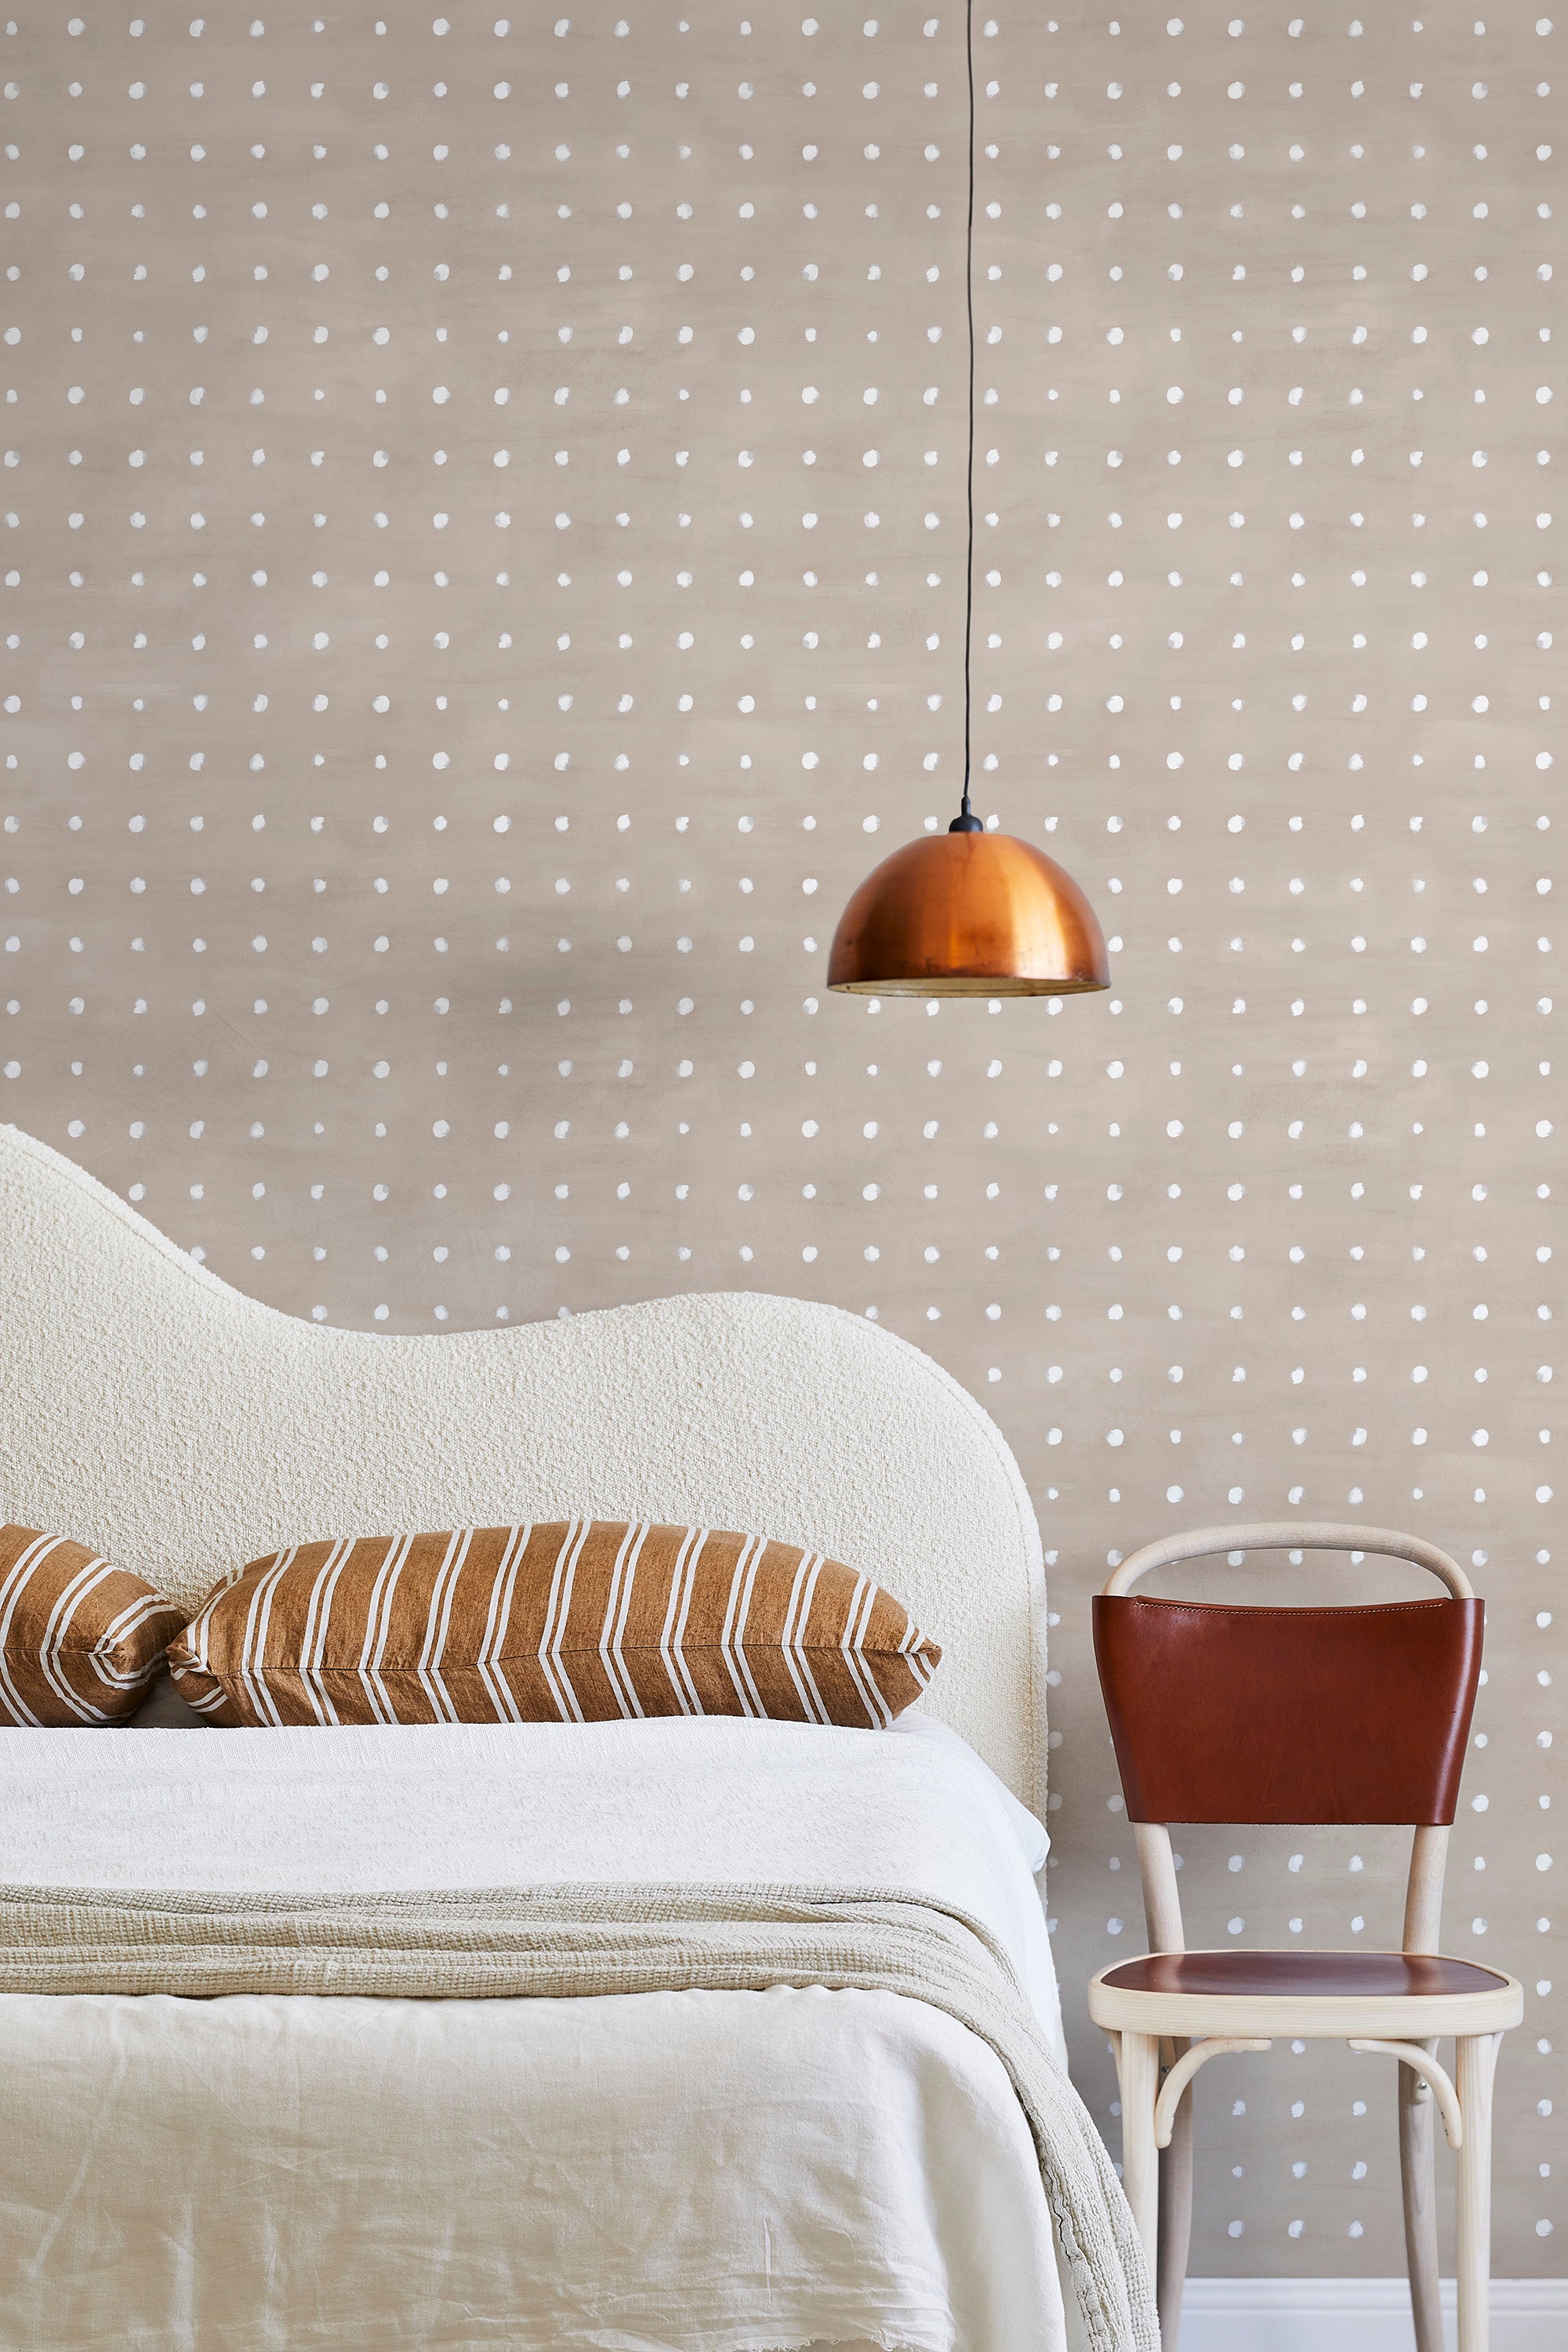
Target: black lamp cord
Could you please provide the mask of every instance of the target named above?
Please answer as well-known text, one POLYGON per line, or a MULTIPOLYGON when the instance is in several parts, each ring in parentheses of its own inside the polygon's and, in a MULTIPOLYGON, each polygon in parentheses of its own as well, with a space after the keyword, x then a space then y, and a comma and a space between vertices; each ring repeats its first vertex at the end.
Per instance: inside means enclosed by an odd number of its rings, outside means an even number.
POLYGON ((973 287, 975 182, 975 110, 973 31, 973 0, 965 0, 965 36, 968 112, 968 163, 965 259, 965 293, 968 357, 966 499, 967 516, 963 667, 964 767, 960 815, 950 824, 949 832, 967 833, 984 831, 983 822, 973 814, 970 793, 972 747, 972 647, 973 590, 975 379, 975 346, 973 287))

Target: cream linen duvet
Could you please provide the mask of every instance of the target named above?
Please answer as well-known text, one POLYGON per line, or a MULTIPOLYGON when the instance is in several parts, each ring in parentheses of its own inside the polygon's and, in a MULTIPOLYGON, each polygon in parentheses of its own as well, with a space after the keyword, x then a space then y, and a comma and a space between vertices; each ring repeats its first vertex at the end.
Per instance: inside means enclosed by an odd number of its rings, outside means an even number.
MULTIPOLYGON (((1068 2342, 1036 2150, 1004 2066, 989 2046, 940 2010, 896 1992, 781 1989, 513 2000, 5 1995, 0 2007, 0 2341, 21 2351, 380 2352, 380 2347, 604 2347, 606 2352, 765 2352, 826 2342, 945 2352, 1053 2352, 1068 2342)), ((984 1923, 1048 2021, 1055 1993, 1031 1872, 1044 1836, 963 1745, 914 1723, 904 1736, 686 1719, 637 1725, 202 1733, 10 1733, 0 1745, 0 1879, 41 1885, 326 1893, 573 1881, 745 1885, 794 1881, 912 1889, 984 1923)))

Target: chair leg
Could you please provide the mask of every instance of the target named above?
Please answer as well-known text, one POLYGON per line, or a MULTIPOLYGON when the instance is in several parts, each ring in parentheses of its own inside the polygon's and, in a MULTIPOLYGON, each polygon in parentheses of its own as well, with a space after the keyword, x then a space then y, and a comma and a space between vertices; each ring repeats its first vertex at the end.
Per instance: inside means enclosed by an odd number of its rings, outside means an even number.
POLYGON ((1119 2039, 1118 2062, 1122 2114, 1123 2188, 1145 2252, 1152 2279, 1156 2273, 1159 2211, 1159 2157, 1154 2136, 1154 2115, 1158 2088, 1158 2040, 1154 2036, 1124 2031, 1119 2039))
MULTIPOLYGON (((1416 2352, 1445 2352, 1440 2305, 1436 2205, 1435 2156, 1436 2102, 1429 2093, 1418 2097, 1419 2079, 1411 2068, 1402 2064, 1397 2068, 1401 2161, 1405 2226, 1416 2352)), ((1435 2053, 1436 2043, 1426 2045, 1435 2053)))
MULTIPOLYGON (((1193 2208, 1193 2103, 1190 2090, 1174 2116, 1171 2139, 1159 2159, 1159 2242, 1157 2297, 1163 2352, 1178 2352, 1183 2299, 1188 2261, 1193 2208)), ((1187 2045, 1177 2042, 1178 2053, 1187 2045)))
POLYGON ((1492 2085, 1500 2033, 1459 2038, 1457 2046, 1457 2088, 1462 2114, 1463 2136, 1458 2157, 1457 2238, 1458 2352, 1489 2352, 1489 2267, 1492 2085))

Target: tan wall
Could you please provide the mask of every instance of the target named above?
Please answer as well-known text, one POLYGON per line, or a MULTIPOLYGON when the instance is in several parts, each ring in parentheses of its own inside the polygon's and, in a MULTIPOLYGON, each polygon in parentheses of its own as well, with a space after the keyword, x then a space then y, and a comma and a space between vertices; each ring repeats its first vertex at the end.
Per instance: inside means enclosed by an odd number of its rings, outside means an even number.
MULTIPOLYGON (((1458 8, 1264 19, 1047 16, 1007 0, 979 28, 979 805, 1065 857, 1116 935, 1109 1000, 880 1007, 823 992, 835 911, 873 858, 949 813, 959 782, 963 450, 962 18, 951 0, 855 12, 672 6, 554 0, 495 34, 489 10, 350 12, 255 4, 187 35, 187 12, 29 11, 6 40, 5 475, 9 728, 0 908, 0 1109, 87 1164, 229 1279, 295 1313, 407 1331, 539 1317, 681 1288, 756 1286, 865 1308, 930 1348, 994 1410, 1031 1478, 1055 1578, 1058 1961, 1072 2020, 1089 1968, 1137 1946, 1137 1895, 1086 1641, 1087 1597, 1116 1553, 1169 1527, 1289 1509, 1410 1525, 1471 1559, 1490 1603, 1489 1668, 1451 1875, 1448 1945, 1540 1981, 1501 2071, 1500 2272, 1561 2268, 1563 2130, 1554 2033, 1554 1581, 1555 876, 1558 354, 1560 36, 1458 8)), ((1205 2079, 1199 2270, 1390 2272, 1398 2265, 1392 2068, 1284 2050, 1205 2079)), ((1184 1838, 1194 1933, 1283 1943, 1397 1934, 1393 1836, 1242 1832, 1184 1838)), ((1080 2081, 1110 2126, 1110 2065, 1079 2024, 1080 2081)))

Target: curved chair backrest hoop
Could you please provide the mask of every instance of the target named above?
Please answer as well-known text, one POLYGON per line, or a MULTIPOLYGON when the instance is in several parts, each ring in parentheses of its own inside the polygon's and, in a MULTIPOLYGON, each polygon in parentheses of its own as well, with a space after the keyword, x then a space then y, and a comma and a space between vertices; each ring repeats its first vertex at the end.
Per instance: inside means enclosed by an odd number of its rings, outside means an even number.
POLYGON ((1479 1671, 1485 1612, 1461 1570, 1436 1547, 1392 1530, 1342 1524, 1269 1522, 1199 1529, 1149 1544, 1119 1566, 1093 1604, 1095 1653, 1130 1818, 1140 1822, 1411 1823, 1435 1827, 1452 1822, 1479 1671), (1156 1598, 1127 1591, 1142 1575, 1190 1558, 1280 1549, 1344 1550, 1405 1559, 1437 1576, 1447 1591, 1415 1601, 1258 1605, 1156 1598))
POLYGON ((1348 1550, 1405 1559, 1437 1576, 1455 1598, 1472 1599, 1473 1588, 1460 1566, 1438 1547, 1394 1530, 1337 1523, 1262 1522, 1204 1528, 1160 1538, 1133 1552, 1116 1568, 1101 1590, 1106 1596, 1124 1596, 1143 1574, 1189 1559, 1237 1551, 1266 1550, 1348 1550))

